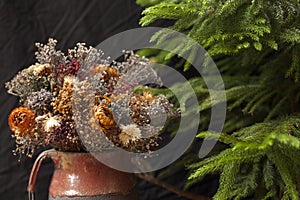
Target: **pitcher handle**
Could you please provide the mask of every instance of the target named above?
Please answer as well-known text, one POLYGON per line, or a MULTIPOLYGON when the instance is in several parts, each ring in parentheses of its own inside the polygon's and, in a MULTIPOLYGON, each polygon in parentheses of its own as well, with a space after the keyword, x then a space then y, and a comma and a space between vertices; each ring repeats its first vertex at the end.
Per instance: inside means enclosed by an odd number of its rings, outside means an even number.
POLYGON ((56 153, 56 150, 54 149, 49 149, 44 151, 38 156, 33 165, 30 175, 27 189, 29 200, 34 200, 34 194, 35 186, 37 175, 39 171, 41 165, 44 159, 48 157, 51 154, 56 153))

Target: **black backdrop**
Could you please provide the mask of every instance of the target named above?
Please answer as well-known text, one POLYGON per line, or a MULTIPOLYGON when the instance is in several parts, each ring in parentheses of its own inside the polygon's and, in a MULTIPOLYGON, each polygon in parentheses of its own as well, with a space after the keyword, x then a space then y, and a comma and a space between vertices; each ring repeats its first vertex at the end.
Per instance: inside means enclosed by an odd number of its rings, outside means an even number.
MULTIPOLYGON (((94 46, 98 44, 105 39, 113 35, 122 31, 137 27, 142 8, 136 5, 134 0, 58 0, 54 1, 46 0, 0 0, 0 74, 1 78, 0 89, 1 94, 0 103, 0 111, 1 115, 0 120, 1 129, 0 134, 0 200, 20 200, 27 199, 26 187, 30 171, 35 158, 44 149, 39 149, 32 160, 23 156, 20 163, 17 156, 13 156, 12 151, 15 147, 14 141, 11 137, 11 133, 7 124, 7 117, 9 113, 14 107, 18 106, 18 99, 8 94, 4 87, 4 83, 9 80, 20 70, 27 67, 35 62, 34 56, 35 48, 34 43, 38 41, 45 43, 49 37, 53 37, 59 41, 58 48, 64 50, 74 46, 78 42, 85 42, 89 45, 94 46)), ((49 186, 53 169, 53 165, 50 160, 46 160, 42 166, 38 178, 36 188, 36 200, 44 200, 48 199, 48 195, 47 191, 49 186)), ((183 199, 161 188, 140 180, 138 184, 141 199, 183 199)), ((169 182, 181 187, 186 174, 175 171, 173 176, 168 177, 169 182)), ((214 190, 209 185, 205 185, 198 188, 193 189, 197 192, 206 193, 211 195, 214 190)))

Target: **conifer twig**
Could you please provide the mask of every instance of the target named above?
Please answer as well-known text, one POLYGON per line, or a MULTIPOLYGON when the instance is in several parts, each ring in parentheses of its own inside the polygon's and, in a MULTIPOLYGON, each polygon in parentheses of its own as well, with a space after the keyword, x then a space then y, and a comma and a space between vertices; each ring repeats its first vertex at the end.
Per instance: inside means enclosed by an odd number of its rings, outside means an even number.
POLYGON ((209 197, 193 193, 181 190, 165 182, 161 181, 154 176, 150 173, 146 173, 142 174, 136 174, 136 176, 151 183, 155 184, 164 188, 182 197, 184 197, 188 199, 195 200, 212 200, 209 197))

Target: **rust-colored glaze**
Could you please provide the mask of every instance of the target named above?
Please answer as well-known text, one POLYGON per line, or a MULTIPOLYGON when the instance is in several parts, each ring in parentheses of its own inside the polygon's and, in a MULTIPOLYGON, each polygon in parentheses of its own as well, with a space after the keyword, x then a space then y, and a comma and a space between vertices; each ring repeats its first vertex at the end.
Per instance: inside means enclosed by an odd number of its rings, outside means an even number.
POLYGON ((55 169, 50 187, 49 192, 52 197, 71 197, 90 196, 94 196, 108 194, 118 194, 125 195, 131 192, 134 187, 135 183, 135 179, 133 175, 125 172, 118 171, 108 167, 97 160, 89 153, 77 153, 59 152, 50 155, 53 160, 55 164, 55 169))

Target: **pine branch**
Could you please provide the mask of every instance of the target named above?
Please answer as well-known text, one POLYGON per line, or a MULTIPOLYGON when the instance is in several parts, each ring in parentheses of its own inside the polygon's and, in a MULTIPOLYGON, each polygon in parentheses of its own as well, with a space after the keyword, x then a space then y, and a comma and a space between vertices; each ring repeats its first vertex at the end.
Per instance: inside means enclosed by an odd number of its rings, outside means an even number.
POLYGON ((225 200, 230 199, 232 188, 236 180, 235 180, 239 170, 240 165, 232 162, 230 163, 229 163, 225 166, 224 167, 222 172, 220 176, 220 186, 217 192, 214 196, 214 199, 219 200, 225 200))
POLYGON ((279 155, 281 154, 275 153, 274 155, 270 156, 270 160, 271 158, 274 162, 282 178, 285 183, 285 195, 287 195, 293 200, 297 200, 299 199, 299 195, 297 190, 297 186, 295 183, 295 177, 292 176, 290 172, 291 172, 289 167, 287 163, 282 161, 282 159, 279 155))
MULTIPOLYGON (((300 21, 299 14, 300 4, 299 0, 284 0, 264 1, 252 0, 218 1, 195 0, 191 1, 179 0, 164 0, 157 2, 152 0, 140 21, 142 25, 148 25, 159 19, 170 19, 175 23, 168 28, 184 33, 204 47, 214 60, 222 74, 226 89, 228 112, 222 135, 206 132, 209 121, 210 108, 221 102, 217 100, 212 102, 204 82, 198 77, 184 84, 191 84, 197 96, 201 113, 201 126, 198 138, 214 139, 219 138, 220 142, 228 144, 228 148, 213 156, 187 164, 187 168, 191 171, 186 188, 200 181, 208 174, 220 174, 221 178, 219 189, 215 197, 221 199, 239 199, 253 195, 259 199, 299 199, 297 188, 300 184, 300 154, 300 121, 298 104, 300 106, 300 61, 299 57, 300 49, 300 21)), ((161 31, 152 36, 152 41, 162 45, 169 45, 175 52, 151 51, 144 51, 145 55, 150 55, 156 62, 167 63, 176 60, 178 66, 188 71, 192 66, 180 57, 184 55, 189 55, 191 59, 197 59, 194 47, 191 43, 181 43, 179 38, 173 39, 166 31, 161 31)), ((177 103, 186 103, 191 96, 183 88, 183 84, 177 84, 173 87, 184 97, 177 103)), ((210 66, 205 64, 207 57, 201 60, 206 71, 210 66)), ((169 93, 168 98, 175 99, 174 95, 169 93)), ((194 111, 188 110, 187 114, 194 111)))

